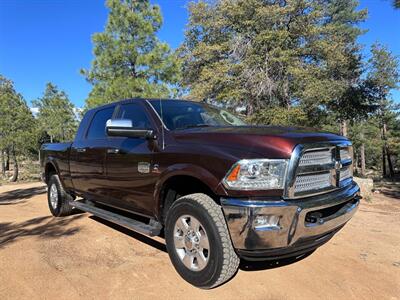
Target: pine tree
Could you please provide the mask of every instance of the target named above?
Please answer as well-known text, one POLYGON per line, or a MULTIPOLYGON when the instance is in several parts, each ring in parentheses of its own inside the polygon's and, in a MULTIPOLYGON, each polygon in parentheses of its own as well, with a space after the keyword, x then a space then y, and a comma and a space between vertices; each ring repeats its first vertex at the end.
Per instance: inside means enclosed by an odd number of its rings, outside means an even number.
MULTIPOLYGON (((185 86, 189 87, 193 97, 199 99, 235 100, 239 105, 246 105, 248 115, 265 110, 264 115, 268 115, 270 107, 278 106, 288 109, 296 106, 301 108, 307 115, 308 124, 318 124, 326 113, 345 103, 345 96, 359 80, 361 62, 360 47, 357 43, 357 38, 363 31, 355 26, 366 18, 366 11, 356 11, 358 2, 345 0, 323 1, 290 0, 286 1, 244 0, 232 1, 221 0, 211 2, 203 0, 189 5, 190 17, 184 43, 181 48, 181 55, 183 59, 183 79, 185 86)), ((338 117, 346 118, 337 112, 338 117)))
POLYGON ((159 41, 156 34, 162 25, 162 19, 159 6, 151 4, 148 0, 109 0, 105 2, 109 10, 109 15, 104 32, 94 34, 92 38, 94 46, 93 52, 95 57, 89 70, 81 70, 93 87, 86 104, 87 108, 127 98, 138 97, 167 97, 173 93, 179 78, 179 61, 167 44, 159 41))
POLYGON ((34 106, 39 109, 37 117, 41 130, 47 133, 50 137, 50 142, 72 140, 74 136, 77 126, 77 120, 74 106, 70 101, 68 97, 64 91, 60 91, 55 85, 47 82, 43 97, 33 101, 34 106))
MULTIPOLYGON (((17 93, 14 88, 13 82, 0 75, 0 147, 3 157, 5 150, 9 153, 13 164, 13 175, 10 181, 17 181, 19 171, 18 164, 18 156, 25 154, 34 147, 36 123, 32 114, 21 94, 17 93)), ((5 174, 4 167, 4 163, 1 169, 3 169, 2 173, 5 174)))
POLYGON ((399 67, 400 63, 398 57, 394 56, 385 46, 376 43, 371 48, 372 57, 369 60, 369 72, 366 81, 370 88, 370 92, 376 100, 378 106, 377 115, 380 123, 381 133, 383 143, 382 148, 382 170, 384 176, 388 175, 393 176, 394 172, 393 162, 391 158, 391 153, 388 141, 388 124, 391 119, 395 118, 395 114, 394 112, 396 108, 390 97, 391 90, 398 88, 398 84, 400 81, 399 67), (386 162, 388 165, 388 171, 387 173, 386 162))

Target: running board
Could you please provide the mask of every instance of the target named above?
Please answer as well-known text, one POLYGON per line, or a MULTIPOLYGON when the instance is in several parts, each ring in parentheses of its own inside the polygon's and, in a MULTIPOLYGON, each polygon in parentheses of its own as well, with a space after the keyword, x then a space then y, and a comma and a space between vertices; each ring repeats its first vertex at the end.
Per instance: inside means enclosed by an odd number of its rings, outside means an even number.
POLYGON ((83 211, 88 212, 98 217, 119 225, 134 231, 150 236, 156 236, 160 234, 162 228, 161 224, 153 220, 150 220, 150 224, 146 224, 146 223, 111 212, 94 206, 95 205, 88 204, 81 201, 69 201, 70 205, 78 209, 83 211))

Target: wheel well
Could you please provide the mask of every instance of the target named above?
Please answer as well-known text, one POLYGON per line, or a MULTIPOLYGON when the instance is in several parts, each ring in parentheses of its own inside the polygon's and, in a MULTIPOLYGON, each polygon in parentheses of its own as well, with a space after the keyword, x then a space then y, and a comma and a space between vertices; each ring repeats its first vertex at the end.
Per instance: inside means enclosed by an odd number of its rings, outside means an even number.
POLYGON ((51 163, 47 163, 45 169, 45 180, 46 184, 47 184, 52 174, 56 174, 57 172, 57 171, 53 164, 51 163))
POLYGON ((178 198, 188 194, 197 193, 203 193, 209 196, 219 205, 219 197, 203 182, 197 178, 185 175, 180 175, 169 178, 163 185, 160 195, 160 219, 162 223, 164 223, 166 215, 173 202, 178 198))

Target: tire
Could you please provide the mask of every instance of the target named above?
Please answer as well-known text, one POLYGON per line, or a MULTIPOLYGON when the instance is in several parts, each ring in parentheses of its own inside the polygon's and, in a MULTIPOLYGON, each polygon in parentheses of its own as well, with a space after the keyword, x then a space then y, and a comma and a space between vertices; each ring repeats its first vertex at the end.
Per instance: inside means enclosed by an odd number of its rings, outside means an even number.
POLYGON ((237 272, 240 260, 234 250, 230 237, 223 213, 220 206, 213 201, 210 197, 204 194, 192 194, 182 197, 175 201, 169 209, 167 214, 165 230, 166 232, 166 245, 172 263, 177 271, 186 281, 199 288, 208 289, 218 286, 224 283, 234 276, 237 272), (197 226, 198 230, 191 230, 197 226), (180 229, 186 227, 187 231, 180 229), (208 244, 203 240, 207 239, 208 244), (194 237, 191 236, 195 232, 194 237))
POLYGON ((48 204, 50 211, 52 215, 58 217, 70 215, 72 211, 72 206, 69 205, 69 201, 72 201, 74 198, 66 192, 62 186, 61 182, 58 175, 54 174, 49 179, 47 192, 48 204), (56 195, 56 198, 53 196, 56 195))

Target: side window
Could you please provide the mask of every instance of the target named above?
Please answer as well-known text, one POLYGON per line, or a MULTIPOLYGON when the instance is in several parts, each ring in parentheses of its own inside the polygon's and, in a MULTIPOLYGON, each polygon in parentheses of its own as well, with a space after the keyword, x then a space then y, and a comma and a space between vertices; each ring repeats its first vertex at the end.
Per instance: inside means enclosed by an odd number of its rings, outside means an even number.
POLYGON ((89 130, 87 136, 88 139, 98 139, 105 138, 106 136, 105 128, 107 120, 111 119, 114 111, 114 107, 110 107, 105 109, 97 111, 94 116, 90 125, 89 130))
POLYGON ((151 124, 148 117, 147 113, 143 107, 143 106, 138 103, 127 103, 129 104, 125 104, 121 105, 119 110, 118 117, 120 119, 127 119, 131 120, 134 128, 141 129, 147 129, 151 128, 151 124))

